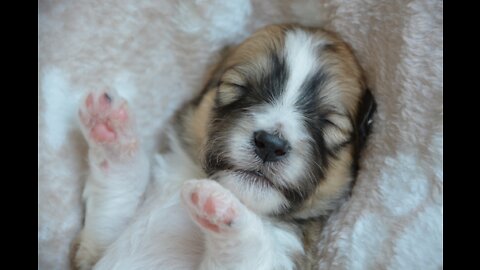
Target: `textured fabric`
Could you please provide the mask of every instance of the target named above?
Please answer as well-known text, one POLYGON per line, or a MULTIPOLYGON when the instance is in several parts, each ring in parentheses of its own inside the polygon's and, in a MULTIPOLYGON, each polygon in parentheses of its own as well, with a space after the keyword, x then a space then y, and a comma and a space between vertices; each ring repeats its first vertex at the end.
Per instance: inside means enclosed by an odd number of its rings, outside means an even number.
POLYGON ((81 97, 88 90, 107 86, 116 88, 133 106, 141 138, 152 153, 159 147, 162 127, 178 106, 201 89, 206 69, 223 46, 241 41, 258 28, 271 23, 296 22, 312 26, 320 25, 337 32, 351 45, 365 70, 369 84, 378 104, 378 110, 372 135, 364 153, 358 179, 351 198, 329 221, 319 245, 320 269, 443 269, 443 2, 436 0, 412 1, 336 0, 311 1, 235 0, 173 1, 86 1, 40 1, 38 12, 38 269, 68 269, 70 245, 82 222, 81 192, 87 170, 86 145, 76 124, 76 107, 81 97))

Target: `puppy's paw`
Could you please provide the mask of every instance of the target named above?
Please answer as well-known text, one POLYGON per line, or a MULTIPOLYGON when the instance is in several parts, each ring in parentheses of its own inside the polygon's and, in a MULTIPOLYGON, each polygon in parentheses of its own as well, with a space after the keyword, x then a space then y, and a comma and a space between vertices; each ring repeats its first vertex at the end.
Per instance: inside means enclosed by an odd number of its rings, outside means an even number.
POLYGON ((244 207, 235 196, 216 182, 211 180, 190 180, 185 182, 182 191, 182 198, 192 218, 199 226, 205 230, 217 233, 220 233, 234 230, 239 227, 242 215, 244 212, 244 207))
POLYGON ((90 241, 84 237, 83 237, 82 232, 75 240, 73 252, 73 257, 72 268, 80 270, 90 270, 98 260, 100 256, 100 252, 98 248, 90 241))
POLYGON ((137 140, 133 126, 133 120, 129 111, 127 102, 119 96, 114 90, 105 91, 89 92, 82 103, 78 112, 82 130, 85 137, 91 148, 95 148, 103 150, 111 156, 121 156, 130 155, 137 150, 137 140))
POLYGON ((94 265, 95 261, 93 257, 88 255, 85 251, 86 250, 79 249, 75 255, 73 263, 73 269, 84 270, 88 270, 92 269, 93 265, 94 265))

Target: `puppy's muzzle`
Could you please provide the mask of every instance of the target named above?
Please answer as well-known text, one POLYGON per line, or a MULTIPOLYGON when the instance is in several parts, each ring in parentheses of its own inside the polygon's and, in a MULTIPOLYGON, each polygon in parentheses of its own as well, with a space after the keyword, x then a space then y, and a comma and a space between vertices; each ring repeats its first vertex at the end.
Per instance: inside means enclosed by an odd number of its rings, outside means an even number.
POLYGON ((253 138, 254 136, 255 152, 264 162, 275 162, 280 160, 286 157, 288 153, 290 147, 288 141, 285 140, 275 135, 266 132, 266 131, 261 130, 254 132, 253 138))

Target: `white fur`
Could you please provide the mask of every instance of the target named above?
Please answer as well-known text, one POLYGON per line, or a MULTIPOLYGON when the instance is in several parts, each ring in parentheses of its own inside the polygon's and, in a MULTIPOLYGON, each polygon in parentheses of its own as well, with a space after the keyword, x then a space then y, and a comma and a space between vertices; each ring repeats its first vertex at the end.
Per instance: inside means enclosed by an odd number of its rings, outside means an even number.
MULTIPOLYGON (((158 155, 154 167, 157 173, 145 203, 135 216, 132 223, 128 227, 108 249, 94 269, 255 269, 293 269, 293 263, 290 254, 294 252, 302 252, 302 246, 297 237, 287 228, 282 228, 263 219, 244 207, 243 224, 234 234, 216 234, 200 229, 191 221, 184 206, 180 200, 180 188, 185 180, 202 175, 201 170, 179 146, 174 137, 172 145, 173 151, 165 155, 158 155)), ((110 236, 119 232, 110 230, 112 216, 132 214, 124 205, 110 210, 104 209, 91 209, 100 217, 111 218, 96 223, 97 231, 91 235, 100 235, 107 233, 106 237, 111 241, 110 236)), ((99 175, 93 175, 93 181, 107 181, 104 183, 115 183, 117 189, 132 188, 127 186, 131 183, 121 182, 126 176, 112 175, 107 179, 99 175)), ((95 189, 97 195, 113 204, 118 203, 109 198, 110 192, 106 193, 102 190, 95 189)), ((130 174, 142 173, 140 167, 128 166, 130 174)), ((138 200, 138 196, 123 194, 123 200, 138 200)), ((147 161, 136 158, 136 162, 143 163, 147 161)), ((93 196, 90 192, 85 196, 93 196)))
POLYGON ((299 89, 309 76, 319 70, 319 61, 316 51, 322 42, 322 39, 315 39, 312 35, 308 35, 304 30, 296 30, 287 33, 285 37, 285 52, 289 76, 282 102, 282 103, 293 107, 298 98, 299 89))
POLYGON ((267 186, 260 186, 257 184, 253 184, 248 181, 241 180, 241 176, 238 176, 224 172, 223 175, 219 175, 219 182, 228 189, 248 207, 261 214, 280 212, 283 208, 288 206, 289 204, 285 197, 278 191, 267 186))

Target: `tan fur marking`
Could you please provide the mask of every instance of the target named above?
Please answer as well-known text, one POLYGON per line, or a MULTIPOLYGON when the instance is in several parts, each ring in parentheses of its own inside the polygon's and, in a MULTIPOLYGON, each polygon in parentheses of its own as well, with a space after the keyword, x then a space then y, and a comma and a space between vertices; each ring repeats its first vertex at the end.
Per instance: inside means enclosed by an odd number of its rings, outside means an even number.
POLYGON ((208 124, 211 118, 211 109, 213 106, 216 94, 215 89, 211 89, 205 95, 202 100, 198 107, 196 108, 191 117, 186 117, 185 120, 186 120, 185 125, 188 128, 184 129, 190 131, 190 137, 191 145, 194 149, 193 152, 198 155, 206 142, 208 124))
POLYGON ((305 201, 301 208, 294 216, 298 218, 303 218, 312 216, 325 215, 336 207, 336 202, 344 196, 348 189, 353 178, 351 174, 352 150, 352 146, 344 148, 338 155, 337 161, 331 164, 324 180, 317 186, 315 191, 310 198, 305 201))

